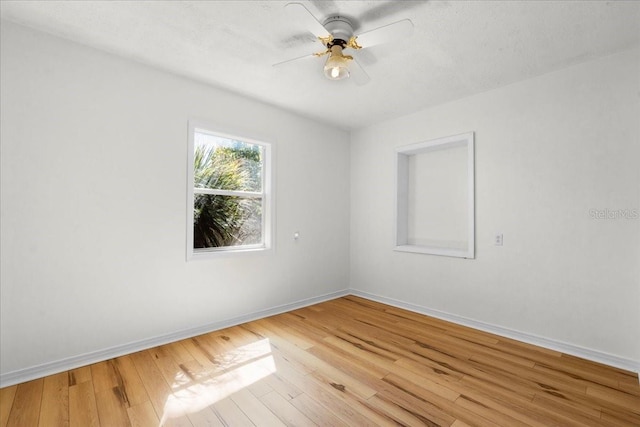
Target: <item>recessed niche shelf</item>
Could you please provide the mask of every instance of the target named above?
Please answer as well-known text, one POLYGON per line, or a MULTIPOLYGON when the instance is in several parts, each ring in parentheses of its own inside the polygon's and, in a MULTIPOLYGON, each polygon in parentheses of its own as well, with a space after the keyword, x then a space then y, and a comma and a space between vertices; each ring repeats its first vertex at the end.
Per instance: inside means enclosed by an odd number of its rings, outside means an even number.
POLYGON ((403 146, 396 148, 396 219, 395 250, 399 251, 467 258, 474 258, 475 254, 474 157, 474 134, 472 132, 403 146))

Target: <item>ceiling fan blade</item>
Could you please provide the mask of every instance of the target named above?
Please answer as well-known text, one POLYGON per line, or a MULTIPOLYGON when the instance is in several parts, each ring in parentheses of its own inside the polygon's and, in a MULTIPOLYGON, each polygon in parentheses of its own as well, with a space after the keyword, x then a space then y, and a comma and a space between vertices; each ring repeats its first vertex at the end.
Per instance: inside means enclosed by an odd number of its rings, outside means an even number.
POLYGON ((360 86, 365 84, 370 81, 370 77, 364 70, 358 62, 354 58, 349 65, 350 76, 356 84, 360 86))
POLYGON ((413 31, 413 24, 408 18, 400 21, 383 26, 357 35, 356 41, 361 48, 366 48, 380 44, 404 38, 410 36, 413 31))
POLYGON ((316 55, 312 54, 308 54, 296 57, 283 61, 273 64, 273 67, 279 67, 290 63, 296 61, 311 58, 317 57, 316 55))
POLYGON ((302 3, 288 3, 285 7, 289 15, 292 20, 301 24, 310 32, 317 37, 326 37, 329 33, 324 27, 302 3))

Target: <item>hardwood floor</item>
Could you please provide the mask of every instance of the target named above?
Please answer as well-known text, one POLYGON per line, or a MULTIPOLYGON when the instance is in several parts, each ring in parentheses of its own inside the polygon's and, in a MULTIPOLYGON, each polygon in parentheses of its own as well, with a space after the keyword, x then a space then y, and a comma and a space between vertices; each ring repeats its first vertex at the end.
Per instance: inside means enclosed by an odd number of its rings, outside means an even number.
POLYGON ((309 425, 336 426, 397 425, 422 426, 640 426, 640 388, 637 375, 621 370, 359 298, 350 296, 110 360, 0 390, 0 426, 224 426, 305 426, 309 425))

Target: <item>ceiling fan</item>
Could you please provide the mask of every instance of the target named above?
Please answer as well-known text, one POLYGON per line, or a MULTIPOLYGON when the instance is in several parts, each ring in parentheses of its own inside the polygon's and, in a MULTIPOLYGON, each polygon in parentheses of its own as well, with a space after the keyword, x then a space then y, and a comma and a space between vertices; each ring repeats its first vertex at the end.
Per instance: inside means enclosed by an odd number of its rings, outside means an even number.
POLYGON ((338 15, 331 15, 321 24, 302 3, 290 3, 284 6, 291 19, 300 23, 321 42, 325 50, 308 54, 274 64, 275 67, 306 58, 320 57, 329 55, 323 69, 325 76, 331 80, 341 80, 346 78, 353 77, 355 83, 361 85, 366 83, 371 79, 353 56, 344 54, 343 50, 350 49, 355 51, 407 37, 413 32, 413 23, 408 19, 401 20, 360 34, 354 34, 353 24, 348 18, 338 15))

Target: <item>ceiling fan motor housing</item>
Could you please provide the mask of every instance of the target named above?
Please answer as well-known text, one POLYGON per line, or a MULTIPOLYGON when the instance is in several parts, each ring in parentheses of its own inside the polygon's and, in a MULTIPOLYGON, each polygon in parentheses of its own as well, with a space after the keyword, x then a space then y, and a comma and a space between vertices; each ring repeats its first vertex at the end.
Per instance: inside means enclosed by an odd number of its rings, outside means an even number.
POLYGON ((347 18, 340 16, 333 16, 326 19, 323 25, 328 32, 332 35, 334 40, 327 46, 329 48, 333 45, 338 44, 344 47, 353 35, 353 27, 351 23, 347 18))

